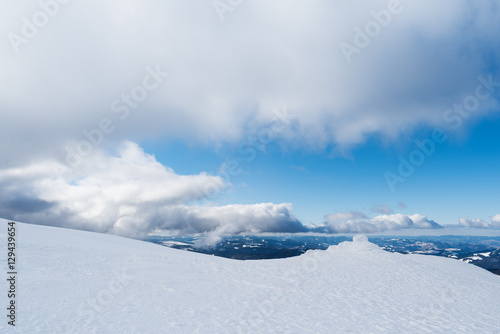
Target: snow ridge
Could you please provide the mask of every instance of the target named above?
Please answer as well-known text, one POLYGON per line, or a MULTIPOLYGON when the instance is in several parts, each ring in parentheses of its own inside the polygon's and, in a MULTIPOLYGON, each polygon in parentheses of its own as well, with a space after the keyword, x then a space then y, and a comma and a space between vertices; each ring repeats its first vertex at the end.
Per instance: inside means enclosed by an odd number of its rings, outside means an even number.
MULTIPOLYGON (((298 257, 282 259, 253 261, 239 261, 172 249, 150 243, 108 235, 65 229, 18 223, 19 271, 19 320, 15 329, 8 327, 5 320, 0 323, 0 332, 29 333, 333 333, 499 333, 500 323, 500 278, 476 266, 448 258, 390 253, 369 242, 366 236, 357 235, 352 242, 344 242, 325 251, 309 251, 298 257)), ((1 229, 0 236, 2 248, 6 245, 6 229, 1 229)), ((2 271, 6 273, 6 260, 2 252, 2 271)), ((6 291, 6 282, 2 280, 1 291, 6 291)), ((3 305, 7 299, 2 292, 3 305)), ((7 221, 0 220, 5 227, 7 221)))

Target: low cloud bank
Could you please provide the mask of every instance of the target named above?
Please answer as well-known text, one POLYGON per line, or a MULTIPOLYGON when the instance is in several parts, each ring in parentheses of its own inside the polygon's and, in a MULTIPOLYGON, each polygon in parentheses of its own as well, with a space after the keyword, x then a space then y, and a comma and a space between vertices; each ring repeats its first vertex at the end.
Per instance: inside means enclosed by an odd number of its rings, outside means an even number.
POLYGON ((471 219, 467 217, 460 218, 459 221, 459 226, 464 227, 485 228, 500 228, 500 214, 496 214, 496 215, 490 217, 491 221, 490 223, 487 222, 481 219, 471 219))
MULTIPOLYGON (((118 149, 115 156, 101 151, 87 158, 76 171, 54 161, 46 161, 19 167, 0 169, 0 186, 4 193, 0 200, 0 217, 32 223, 88 230, 137 238, 141 238, 154 231, 165 230, 183 234, 204 234, 206 238, 200 239, 202 244, 214 244, 221 236, 242 233, 295 233, 304 232, 327 233, 369 233, 416 228, 421 229, 436 229, 444 227, 422 214, 407 215, 398 213, 394 214, 386 205, 371 210, 392 213, 381 214, 371 218, 359 211, 339 212, 325 216, 325 222, 318 226, 306 226, 292 214, 293 206, 289 203, 234 204, 218 206, 210 202, 218 193, 231 186, 221 177, 202 173, 194 175, 180 175, 157 161, 154 156, 146 154, 137 144, 126 141, 118 149)), ((478 219, 461 218, 459 226, 486 228, 500 227, 500 214, 491 217, 491 223, 478 219)))
POLYGON ((325 216, 326 220, 323 226, 319 226, 314 229, 318 232, 333 233, 370 233, 383 232, 389 230, 396 230, 413 228, 424 229, 431 229, 442 228, 442 226, 434 221, 427 218, 427 216, 419 214, 408 215, 402 214, 380 215, 370 218, 359 212, 349 212, 347 213, 338 213, 325 216))
POLYGON ((154 156, 146 154, 136 143, 124 142, 115 156, 101 152, 87 158, 77 172, 53 161, 47 161, 20 167, 0 170, 0 187, 5 191, 0 201, 0 217, 39 224, 73 228, 140 238, 157 229, 174 230, 184 233, 199 233, 210 232, 219 235, 223 234, 273 232, 304 232, 308 230, 292 214, 292 205, 287 203, 280 204, 266 203, 247 205, 238 204, 222 206, 201 205, 230 184, 224 183, 223 177, 202 173, 195 175, 178 175, 171 169, 157 162, 154 156))

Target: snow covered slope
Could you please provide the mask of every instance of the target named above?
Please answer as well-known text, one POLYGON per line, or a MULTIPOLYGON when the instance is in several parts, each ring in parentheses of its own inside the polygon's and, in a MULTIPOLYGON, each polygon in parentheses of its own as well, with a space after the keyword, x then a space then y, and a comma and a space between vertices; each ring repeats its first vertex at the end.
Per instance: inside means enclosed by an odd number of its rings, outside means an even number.
MULTIPOLYGON (((500 278, 478 267, 448 258, 419 255, 405 255, 386 252, 358 235, 353 242, 345 242, 326 251, 311 251, 299 257, 273 260, 240 261, 177 250, 149 243, 108 235, 18 223, 17 241, 18 257, 18 302, 16 328, 9 326, 4 314, 0 323, 0 333, 383 333, 500 333, 500 278)), ((0 219, 0 231, 2 272, 6 276, 6 244, 7 222, 0 219)), ((1 291, 2 310, 6 313, 8 287, 2 278, 1 291)))

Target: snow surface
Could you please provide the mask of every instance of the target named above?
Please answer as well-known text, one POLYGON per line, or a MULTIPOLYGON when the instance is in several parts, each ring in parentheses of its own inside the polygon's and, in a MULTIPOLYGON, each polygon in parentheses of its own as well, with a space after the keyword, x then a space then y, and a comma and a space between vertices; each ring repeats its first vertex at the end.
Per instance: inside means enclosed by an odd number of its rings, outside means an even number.
MULTIPOLYGON (((356 236, 353 242, 344 242, 325 251, 310 251, 299 257, 272 260, 240 261, 173 249, 150 243, 108 235, 58 228, 18 223, 18 311, 16 329, 9 326, 4 314, 0 326, 0 333, 500 333, 500 277, 478 267, 453 259, 431 256, 390 253, 369 242, 364 236, 356 236)), ((0 230, 2 271, 6 274, 6 221, 0 220, 4 228, 0 230)), ((7 306, 6 280, 1 280, 2 310, 7 306)))

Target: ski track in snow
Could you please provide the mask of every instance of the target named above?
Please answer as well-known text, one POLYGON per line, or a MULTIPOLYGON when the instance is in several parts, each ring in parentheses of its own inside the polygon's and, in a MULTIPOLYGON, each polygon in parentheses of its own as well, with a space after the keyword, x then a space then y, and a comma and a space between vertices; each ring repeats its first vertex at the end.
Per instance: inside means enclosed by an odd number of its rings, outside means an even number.
MULTIPOLYGON (((323 251, 310 251, 299 257, 272 260, 240 261, 173 249, 150 243, 108 235, 65 229, 17 223, 18 291, 17 327, 8 326, 5 314, 0 325, 0 333, 500 333, 500 278, 478 267, 456 260, 426 255, 405 255, 387 252, 359 237, 353 242, 346 242, 323 251)), ((5 228, 0 231, 2 272, 6 275, 6 221, 0 220, 5 228)), ((2 279, 2 310, 7 306, 7 281, 2 279)))

